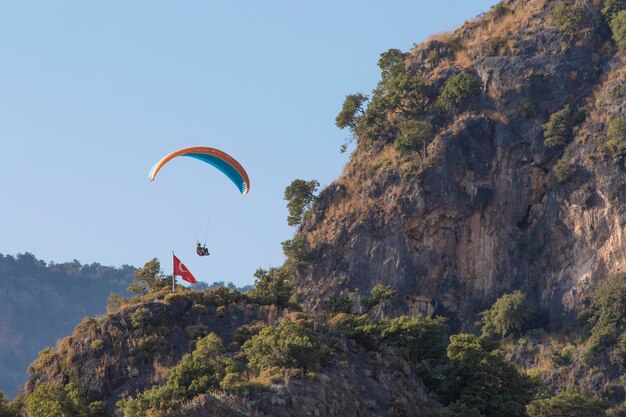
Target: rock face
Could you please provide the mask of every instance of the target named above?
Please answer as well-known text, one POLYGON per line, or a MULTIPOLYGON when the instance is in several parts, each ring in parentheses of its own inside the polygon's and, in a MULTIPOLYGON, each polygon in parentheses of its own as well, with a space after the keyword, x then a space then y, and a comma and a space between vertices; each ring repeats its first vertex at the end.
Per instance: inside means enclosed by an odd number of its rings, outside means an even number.
MULTIPOLYGON (((236 356, 241 346, 240 332, 246 325, 275 324, 281 320, 297 318, 299 313, 280 308, 250 303, 244 295, 223 290, 151 294, 139 300, 133 300, 119 311, 96 319, 87 318, 77 327, 72 335, 59 341, 55 350, 43 352, 33 364, 30 378, 24 388, 24 394, 33 393, 41 384, 51 382, 59 386, 77 385, 87 403, 102 401, 105 416, 122 416, 122 411, 117 404, 122 398, 133 397, 145 390, 164 383, 172 367, 179 363, 184 355, 192 352, 199 337, 212 331, 223 340, 227 357, 236 356)), ((279 381, 266 385, 262 390, 229 394, 223 392, 200 395, 184 402, 181 412, 186 416, 196 417, 285 416, 351 416, 376 417, 410 410, 417 412, 426 406, 442 407, 430 398, 417 370, 390 348, 376 353, 367 351, 353 340, 327 330, 314 331, 315 325, 311 325, 312 329, 332 351, 331 358, 317 373, 297 369, 283 370, 279 381)))
POLYGON ((447 43, 461 44, 464 50, 446 58, 440 39, 425 42, 409 54, 405 65, 428 82, 436 97, 451 74, 463 71, 473 74, 481 83, 480 93, 448 115, 432 108, 418 119, 431 121, 437 132, 424 157, 401 157, 394 149, 391 141, 367 145, 361 138, 342 176, 321 193, 298 231, 315 249, 315 257, 293 282, 310 307, 319 309, 330 295, 351 294, 358 302, 377 282, 394 286, 403 296, 402 302, 386 309, 410 314, 430 307, 467 327, 476 320, 476 314, 504 293, 520 289, 549 311, 552 324, 557 326, 577 310, 591 285, 611 273, 625 270, 624 231, 625 206, 624 167, 605 151, 608 121, 625 113, 619 85, 624 79, 623 54, 615 50, 610 32, 596 3, 585 4, 586 27, 571 38, 557 29, 551 14, 557 2, 533 0, 503 2, 498 16, 493 12, 468 23, 449 36, 447 43), (572 132, 565 146, 551 149, 544 144, 544 123, 566 105, 570 105, 572 132), (552 168, 561 157, 568 161, 574 173, 562 183, 557 180, 552 168), (485 50, 484 45, 494 39, 505 39, 507 47, 494 54, 485 50), (440 63, 435 65, 426 58, 435 53, 440 63))
POLYGON ((28 365, 37 357, 37 353, 67 334, 86 316, 99 314, 105 311, 107 297, 112 292, 123 292, 132 280, 134 269, 129 267, 121 269, 109 268, 97 264, 89 265, 82 265, 77 262, 72 263, 47 265, 30 254, 23 254, 16 257, 0 255, 0 390, 11 396, 15 395, 19 386, 26 382, 28 365))

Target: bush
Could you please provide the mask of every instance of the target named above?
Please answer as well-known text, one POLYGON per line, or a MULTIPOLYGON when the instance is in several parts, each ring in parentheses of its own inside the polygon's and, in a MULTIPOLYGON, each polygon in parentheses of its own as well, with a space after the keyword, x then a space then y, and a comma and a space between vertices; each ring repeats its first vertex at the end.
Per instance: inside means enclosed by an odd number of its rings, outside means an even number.
POLYGON ((626 281, 623 276, 615 275, 604 281, 599 283, 598 287, 593 291, 591 298, 590 306, 581 312, 579 317, 582 322, 586 324, 589 337, 587 341, 588 345, 588 349, 587 356, 592 357, 610 350, 617 342, 622 334, 626 333, 626 318, 623 313, 626 309, 626 281))
POLYGON ((416 120, 405 120, 399 125, 400 132, 398 137, 395 142, 394 147, 399 154, 403 156, 422 150, 423 156, 426 156, 426 148, 431 142, 434 136, 432 126, 428 123, 416 120))
MULTIPOLYGON (((532 398, 535 386, 529 377, 518 372, 513 365, 507 362, 499 351, 485 339, 469 334, 458 334, 450 337, 450 343, 447 350, 447 355, 450 362, 448 367, 444 374, 444 378, 439 395, 442 401, 453 413, 462 410, 473 410, 469 415, 489 417, 525 417, 525 408, 532 398)), ((467 412, 460 415, 468 415, 467 412)))
POLYGON ((50 382, 44 382, 37 386, 34 391, 26 395, 25 400, 25 408, 29 417, 104 417, 104 409, 101 402, 97 402, 87 403, 81 391, 75 384, 71 383, 62 388, 57 386, 50 382))
POLYGON ((445 338, 446 326, 444 318, 432 318, 421 315, 409 316, 402 316, 391 319, 386 319, 378 321, 374 321, 365 314, 357 316, 345 314, 340 314, 332 318, 332 325, 347 336, 356 340, 367 349, 376 350, 382 344, 399 348, 401 353, 408 359, 414 361, 421 361, 425 360, 436 361, 442 358, 445 353, 445 338))
POLYGON ((490 309, 481 313, 482 317, 480 323, 483 336, 490 337, 498 336, 503 338, 512 335, 516 336, 529 329, 533 321, 534 313, 530 306, 526 302, 526 296, 519 291, 513 293, 504 295, 497 300, 490 309))
POLYGON ((253 289, 249 291, 249 295, 252 300, 263 305, 275 305, 281 307, 285 307, 289 305, 289 301, 292 293, 292 288, 288 284, 286 280, 286 273, 284 269, 280 268, 271 268, 267 270, 260 268, 254 273, 255 283, 253 289))
POLYGON ((324 303, 324 310, 329 313, 335 314, 342 313, 351 313, 352 309, 352 301, 350 297, 346 295, 334 295, 327 298, 324 303))
POLYGON ((616 43, 621 50, 626 50, 626 10, 622 10, 616 14, 610 22, 610 26, 613 34, 613 37, 616 43))
POLYGON ((185 328, 185 332, 190 339, 198 339, 198 338, 206 336, 208 334, 208 330, 206 326, 202 325, 190 325, 185 328))
POLYGON ((446 320, 440 317, 436 318, 432 318, 421 315, 403 316, 382 321, 380 328, 380 338, 382 342, 390 346, 394 346, 398 348, 405 354, 408 359, 417 362, 425 360, 437 361, 444 357, 445 350, 445 344, 446 320))
POLYGON ((168 350, 167 344, 165 340, 162 336, 158 335, 149 335, 139 339, 137 342, 137 345, 142 354, 147 361, 150 361, 158 357, 158 356, 166 354, 168 350))
POLYGON ((19 417, 19 413, 18 412, 13 406, 8 404, 8 399, 5 394, 1 391, 0 392, 0 417, 19 417))
POLYGON ((626 9, 626 2, 623 0, 605 0, 604 5, 602 12, 605 17, 606 21, 610 23, 613 18, 621 11, 626 9))
POLYGON ((575 171, 575 166, 572 161, 564 157, 557 161, 552 170, 558 182, 562 183, 570 179, 573 175, 575 171))
POLYGON ((569 106, 565 106, 562 110, 551 115, 547 123, 543 125, 544 133, 544 145, 549 149, 556 149, 564 146, 569 142, 571 134, 571 112, 569 106))
POLYGON ((553 19, 557 27, 561 32, 569 37, 573 37, 586 27, 589 18, 583 5, 570 5, 560 4, 554 8, 553 15, 553 19))
POLYGON ((220 382, 225 376, 228 363, 222 355, 223 349, 223 342, 215 333, 211 333, 196 342, 195 350, 191 354, 186 354, 172 370, 168 378, 167 386, 171 388, 173 393, 180 397, 191 398, 198 394, 208 392, 209 389, 218 387, 220 382))
POLYGON ((533 417, 600 417, 605 416, 605 411, 607 407, 604 401, 598 397, 588 394, 581 393, 579 389, 572 387, 571 388, 556 395, 550 398, 536 400, 529 404, 527 408, 528 416, 533 417))
POLYGON ((138 329, 146 327, 149 323, 151 318, 151 311, 146 308, 141 307, 136 310, 130 315, 131 323, 134 328, 138 329))
POLYGON ((478 93, 480 89, 480 83, 474 76, 468 73, 460 73, 452 76, 447 80, 441 93, 437 99, 436 106, 438 109, 446 112, 450 112, 469 98, 478 93))
POLYGON ((274 367, 285 368, 293 368, 316 369, 325 361, 328 352, 325 348, 313 340, 308 329, 301 325, 288 321, 282 321, 278 325, 265 327, 256 335, 252 337, 243 344, 242 349, 248 359, 248 366, 258 372, 274 367))
POLYGON ((363 300, 363 304, 367 311, 387 301, 392 299, 396 295, 396 291, 391 287, 387 285, 378 283, 372 289, 370 293, 370 297, 363 300))
POLYGON ((619 117, 610 121, 607 135, 608 139, 606 146, 609 151, 612 155, 615 162, 619 163, 626 154, 626 117, 619 117))
POLYGON ((282 269, 285 274, 292 272, 309 263, 310 262, 312 253, 311 248, 306 237, 301 235, 297 235, 293 239, 285 241, 281 243, 284 255, 287 258, 282 269))

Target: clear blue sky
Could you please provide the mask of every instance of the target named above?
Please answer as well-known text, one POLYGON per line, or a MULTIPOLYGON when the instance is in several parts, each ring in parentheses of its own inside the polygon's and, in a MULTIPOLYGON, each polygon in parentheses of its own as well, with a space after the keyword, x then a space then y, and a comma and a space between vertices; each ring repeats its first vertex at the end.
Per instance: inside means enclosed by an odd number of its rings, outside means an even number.
POLYGON ((90 2, 76 1, 17 1, 0 3, 0 141, 2 160, 0 167, 0 253, 11 254, 28 251, 47 261, 140 265, 157 256, 169 274, 172 249, 201 281, 227 280, 240 285, 252 282, 255 268, 282 264, 281 242, 292 237, 293 229, 287 226, 283 190, 294 178, 315 179, 326 185, 339 175, 349 156, 338 151, 346 135, 333 125, 346 93, 371 91, 380 77, 376 63, 381 52, 394 47, 406 51, 432 34, 452 29, 494 5, 496 0, 282 1, 187 1, 183 2, 123 1, 90 2), (226 178, 198 161, 182 158, 167 165, 153 184, 146 179, 151 165, 173 149, 194 145, 219 147, 241 161, 251 176, 251 193, 243 198, 226 178), (198 258, 193 250, 196 237, 203 240, 208 228, 209 258, 198 258))

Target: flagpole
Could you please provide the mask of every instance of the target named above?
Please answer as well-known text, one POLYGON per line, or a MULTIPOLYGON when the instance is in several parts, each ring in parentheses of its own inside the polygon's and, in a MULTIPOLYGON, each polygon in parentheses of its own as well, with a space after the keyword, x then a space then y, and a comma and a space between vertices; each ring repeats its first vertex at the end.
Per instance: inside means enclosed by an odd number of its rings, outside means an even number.
MULTIPOLYGON (((175 293, 175 277, 174 268, 173 266, 172 275, 172 293, 175 293)), ((173 259, 173 263, 174 261, 174 251, 172 251, 173 259)))

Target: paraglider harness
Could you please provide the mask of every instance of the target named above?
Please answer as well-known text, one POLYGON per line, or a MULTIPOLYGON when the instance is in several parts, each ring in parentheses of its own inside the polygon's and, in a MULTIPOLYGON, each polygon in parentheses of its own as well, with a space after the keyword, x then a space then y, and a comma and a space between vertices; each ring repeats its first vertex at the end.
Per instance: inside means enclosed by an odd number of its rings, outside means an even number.
POLYGON ((206 256, 210 255, 210 254, 206 246, 207 245, 201 245, 200 242, 197 242, 196 247, 196 253, 200 256, 206 256))

